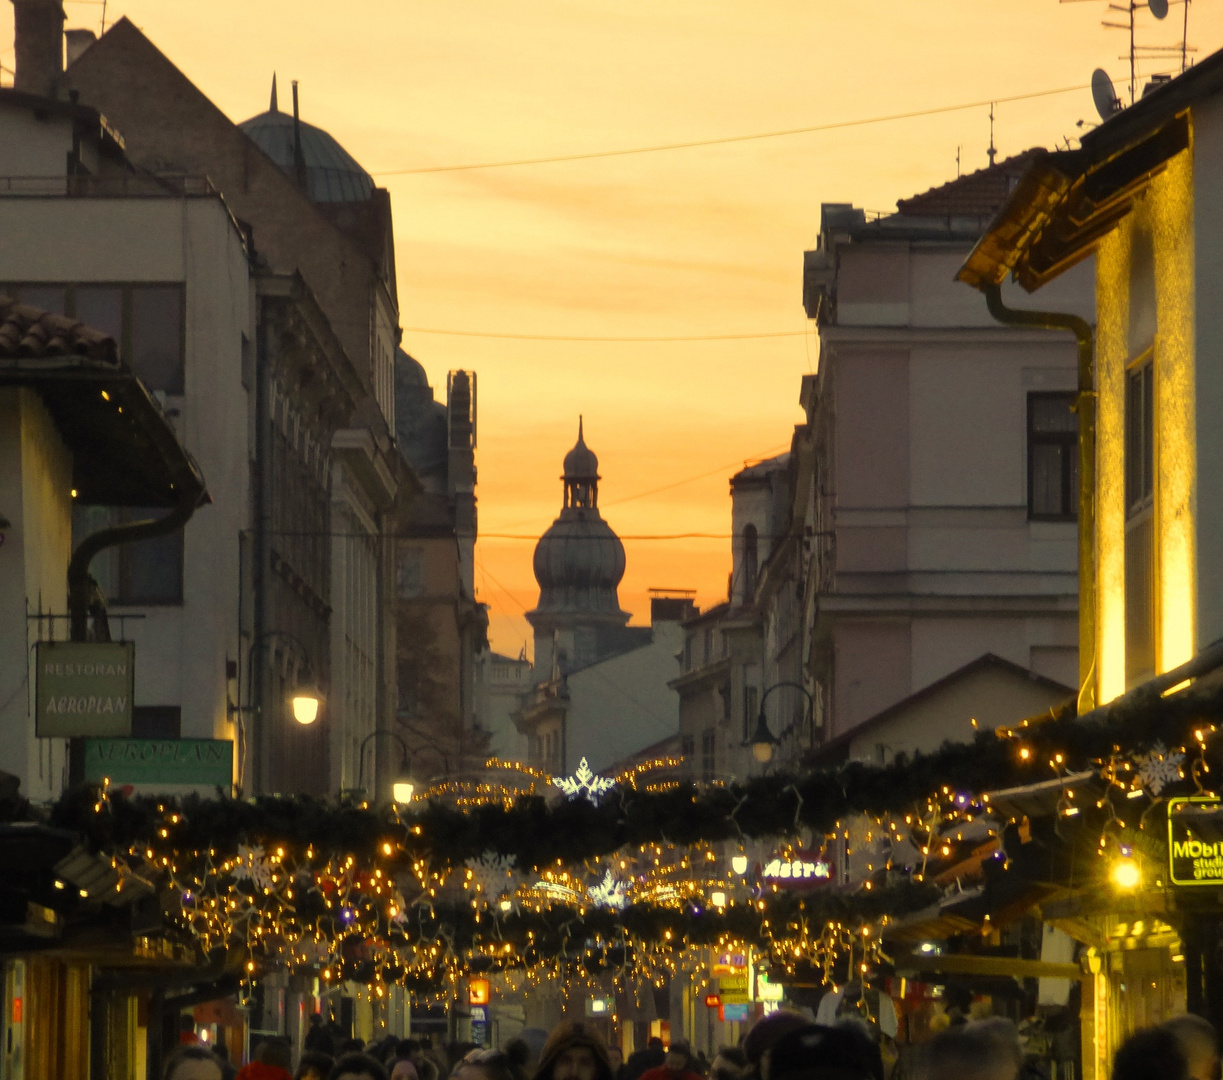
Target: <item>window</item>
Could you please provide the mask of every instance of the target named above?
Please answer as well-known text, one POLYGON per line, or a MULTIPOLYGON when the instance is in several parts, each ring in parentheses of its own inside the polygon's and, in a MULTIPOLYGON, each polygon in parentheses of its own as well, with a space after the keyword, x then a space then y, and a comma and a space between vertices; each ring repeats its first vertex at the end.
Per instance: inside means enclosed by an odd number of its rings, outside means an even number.
POLYGON ((728 721, 731 717, 731 708, 732 696, 730 684, 724 684, 718 688, 718 693, 721 700, 721 718, 728 721))
POLYGON ((185 297, 183 284, 54 284, 0 284, 0 291, 24 303, 76 319, 113 337, 118 344, 121 357, 150 390, 176 395, 184 394, 185 323, 184 319, 185 297))
POLYGON ((695 737, 690 734, 681 734, 681 756, 690 761, 695 756, 695 737))
POLYGON ((702 775, 705 780, 712 780, 716 774, 716 731, 712 728, 703 730, 702 737, 701 760, 702 775))
POLYGON ((1028 488, 1029 518, 1033 520, 1076 520, 1079 483, 1078 432, 1077 417, 1073 411, 1075 395, 1067 393, 1033 393, 1028 395, 1028 488))
POLYGON ((1125 640, 1127 685, 1133 686, 1155 674, 1156 633, 1155 602, 1154 478, 1154 403, 1153 362, 1149 359, 1128 371, 1126 383, 1124 464, 1126 520, 1125 529, 1125 640))
POLYGON ((424 550, 418 547, 404 548, 399 549, 397 571, 397 593, 400 598, 419 598, 424 592, 424 550))
POLYGON ((743 689, 744 708, 743 723, 743 736, 745 741, 750 740, 755 731, 758 708, 758 687, 746 684, 743 689))
POLYGON ((743 541, 743 573, 744 601, 748 601, 754 596, 758 570, 758 534, 755 524, 749 524, 744 528, 743 541))
MULTIPOLYGON (((104 550, 92 561, 90 569, 108 603, 112 605, 177 605, 183 602, 183 566, 184 534, 181 528, 168 535, 122 544, 104 550)), ((74 548, 86 537, 102 529, 138 521, 165 517, 169 511, 163 508, 107 507, 75 505, 73 522, 74 548)))

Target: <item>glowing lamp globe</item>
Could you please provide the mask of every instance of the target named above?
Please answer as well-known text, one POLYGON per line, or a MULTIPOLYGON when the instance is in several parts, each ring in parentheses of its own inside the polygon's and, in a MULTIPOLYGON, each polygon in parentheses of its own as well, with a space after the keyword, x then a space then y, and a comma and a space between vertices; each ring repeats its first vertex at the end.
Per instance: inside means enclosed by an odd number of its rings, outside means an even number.
POLYGON ((710 901, 714 907, 722 908, 726 906, 727 900, 727 894, 723 891, 715 891, 710 894, 710 901))
POLYGON ((414 784, 411 780, 401 778, 395 780, 392 785, 392 793, 394 801, 399 804, 406 804, 410 802, 413 796, 414 790, 414 784))
POLYGON ((731 864, 734 874, 742 876, 746 873, 748 866, 748 859, 746 855, 738 855, 731 858, 731 864))
POLYGON ((291 700, 294 719, 300 724, 304 726, 314 723, 318 716, 321 704, 321 698, 316 691, 303 689, 294 694, 291 700))

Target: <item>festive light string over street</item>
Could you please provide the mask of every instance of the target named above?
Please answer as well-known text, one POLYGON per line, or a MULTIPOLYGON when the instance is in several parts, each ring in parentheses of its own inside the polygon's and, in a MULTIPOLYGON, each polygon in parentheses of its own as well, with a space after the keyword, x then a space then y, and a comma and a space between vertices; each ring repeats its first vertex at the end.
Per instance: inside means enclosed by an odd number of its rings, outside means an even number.
POLYGON ((936 903, 968 854, 1007 861, 1001 831, 1017 825, 995 810, 983 788, 1057 778, 1056 814, 1088 881, 1125 892, 1160 879, 1162 833, 1154 810, 1172 790, 1205 790, 1209 749, 1223 700, 1194 693, 1164 699, 1155 711, 1135 709, 1104 724, 1061 718, 978 734, 977 742, 883 768, 854 763, 836 771, 696 791, 673 778, 678 759, 656 758, 614 778, 614 786, 591 798, 590 779, 558 802, 555 783, 538 770, 494 759, 478 778, 438 783, 415 812, 285 799, 164 802, 125 799, 104 789, 86 805, 64 801, 55 817, 98 839, 123 880, 163 881, 172 925, 195 941, 204 959, 226 949, 241 956, 248 981, 274 968, 366 983, 375 998, 400 982, 420 1001, 445 999, 458 979, 477 969, 531 986, 607 974, 626 987, 637 976, 658 981, 692 969, 690 949, 713 946, 753 950, 778 972, 817 971, 823 979, 875 967, 891 919, 936 903), (778 864, 803 862, 813 850, 837 850, 858 861, 859 889, 796 891, 761 873, 741 874, 743 845, 770 837, 778 864), (1161 741, 1180 728, 1178 746, 1161 741))

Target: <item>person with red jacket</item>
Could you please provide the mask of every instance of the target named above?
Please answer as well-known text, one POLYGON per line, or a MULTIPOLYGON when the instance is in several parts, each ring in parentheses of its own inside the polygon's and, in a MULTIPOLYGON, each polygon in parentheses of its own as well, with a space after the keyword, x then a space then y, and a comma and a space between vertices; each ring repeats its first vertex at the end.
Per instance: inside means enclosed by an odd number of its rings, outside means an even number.
POLYGON ((663 1064, 646 1070, 641 1076, 640 1080, 702 1080, 701 1076, 693 1067, 693 1057, 689 1043, 683 1039, 672 1040, 667 1050, 663 1064))
POLYGON ((235 1080, 292 1080, 291 1068, 292 1058, 291 1046, 288 1040, 280 1037, 273 1037, 264 1040, 257 1049, 255 1059, 241 1068, 235 1080))

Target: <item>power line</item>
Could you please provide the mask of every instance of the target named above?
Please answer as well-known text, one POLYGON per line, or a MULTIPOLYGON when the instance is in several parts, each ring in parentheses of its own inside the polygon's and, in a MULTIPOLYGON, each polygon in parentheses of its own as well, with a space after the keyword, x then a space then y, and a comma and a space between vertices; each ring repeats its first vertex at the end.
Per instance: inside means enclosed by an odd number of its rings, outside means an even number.
POLYGON ((491 339, 569 342, 688 342, 741 340, 806 336, 806 331, 744 333, 736 334, 689 336, 577 336, 500 333, 419 327, 403 327, 404 332, 491 339))
POLYGON ((681 142, 563 155, 463 164, 376 171, 370 174, 377 177, 427 174, 578 161, 687 149, 816 133, 943 114, 1000 104, 1036 99, 1089 89, 1089 83, 1073 86, 964 103, 797 128, 681 142))

